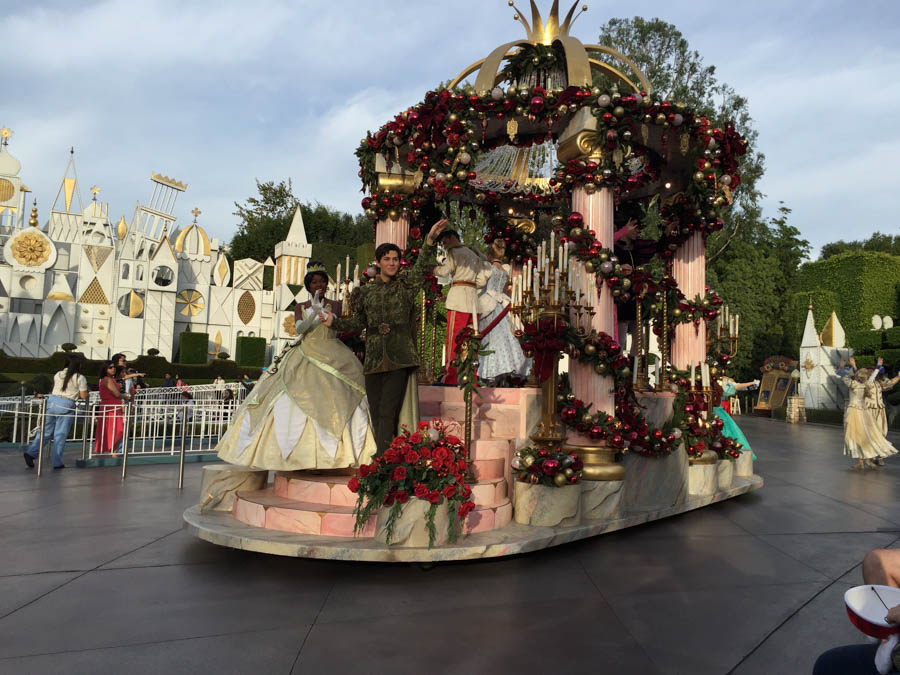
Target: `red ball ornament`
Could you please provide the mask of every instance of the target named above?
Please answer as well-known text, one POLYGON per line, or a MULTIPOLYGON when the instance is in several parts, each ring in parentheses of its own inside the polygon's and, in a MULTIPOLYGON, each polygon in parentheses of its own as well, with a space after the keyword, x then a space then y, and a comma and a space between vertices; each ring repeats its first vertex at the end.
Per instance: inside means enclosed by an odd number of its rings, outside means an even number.
POLYGON ((570 228, 578 228, 582 227, 584 220, 582 214, 578 212, 572 212, 567 219, 567 223, 570 228))
POLYGON ((530 101, 530 108, 533 114, 537 114, 543 111, 545 107, 545 100, 539 96, 534 96, 530 101))

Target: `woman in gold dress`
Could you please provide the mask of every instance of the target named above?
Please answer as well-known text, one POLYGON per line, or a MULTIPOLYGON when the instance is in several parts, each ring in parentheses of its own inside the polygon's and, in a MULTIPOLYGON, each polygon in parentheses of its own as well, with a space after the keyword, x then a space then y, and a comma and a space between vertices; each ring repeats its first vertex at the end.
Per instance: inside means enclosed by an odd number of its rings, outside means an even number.
POLYGON ((228 431, 217 446, 219 458, 234 464, 276 470, 336 469, 357 466, 368 461, 377 450, 371 426, 362 365, 352 351, 342 344, 333 330, 321 324, 320 317, 326 302, 321 299, 328 282, 324 266, 311 262, 303 282, 313 299, 301 308, 302 321, 297 322, 298 339, 264 373, 244 402, 235 413, 228 431))
MULTIPOLYGON (((873 382, 878 373, 878 370, 858 369, 853 376, 846 374, 843 378, 850 391, 850 399, 844 415, 844 454, 858 460, 854 468, 875 467, 875 459, 888 457, 897 453, 893 445, 887 441, 879 425, 866 407, 866 399, 867 391, 871 391, 873 382)), ((850 358, 850 366, 855 369, 855 360, 850 358)))

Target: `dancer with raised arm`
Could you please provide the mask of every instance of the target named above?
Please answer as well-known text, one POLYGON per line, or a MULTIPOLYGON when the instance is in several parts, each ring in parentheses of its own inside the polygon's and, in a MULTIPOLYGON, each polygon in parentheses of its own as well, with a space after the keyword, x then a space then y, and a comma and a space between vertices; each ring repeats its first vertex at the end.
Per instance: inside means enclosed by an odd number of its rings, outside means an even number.
POLYGON ((854 468, 876 467, 875 459, 888 457, 897 453, 896 449, 887 439, 866 406, 865 401, 867 390, 871 390, 871 385, 878 373, 875 369, 857 369, 855 359, 851 356, 850 365, 854 374, 847 374, 842 378, 850 390, 850 399, 844 415, 844 454, 858 460, 854 468))
POLYGON ((350 317, 338 318, 333 311, 324 311, 323 318, 324 324, 341 332, 366 332, 365 370, 365 387, 371 407, 372 418, 379 454, 383 453, 397 434, 405 398, 411 413, 407 425, 414 425, 418 419, 418 392, 414 374, 419 365, 414 332, 417 298, 423 286, 428 268, 434 264, 435 241, 448 224, 443 218, 430 229, 416 263, 403 278, 399 275, 401 250, 393 243, 384 243, 378 246, 375 253, 379 270, 373 282, 356 289, 350 297, 350 317))

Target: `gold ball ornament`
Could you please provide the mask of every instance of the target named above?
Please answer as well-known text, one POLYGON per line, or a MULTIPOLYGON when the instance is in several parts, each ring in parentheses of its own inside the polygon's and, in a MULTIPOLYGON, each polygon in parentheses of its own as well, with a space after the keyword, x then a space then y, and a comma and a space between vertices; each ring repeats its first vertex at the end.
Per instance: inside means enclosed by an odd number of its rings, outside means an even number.
POLYGON ((582 236, 584 232, 582 228, 577 227, 572 229, 570 232, 570 236, 578 238, 582 236))
POLYGON ((554 484, 559 487, 564 486, 567 482, 567 478, 564 473, 559 473, 554 476, 554 484))
POLYGON ((468 176, 468 172, 465 170, 460 169, 456 173, 456 177, 458 181, 462 181, 466 180, 468 176))
POLYGON ((535 459, 534 455, 525 455, 523 459, 523 462, 527 468, 533 465, 535 461, 535 459))
POLYGON ((575 474, 574 473, 573 469, 569 468, 565 468, 563 472, 566 477, 570 477, 575 474))
POLYGON ((592 355, 596 353, 597 349, 595 345, 589 343, 584 346, 584 353, 588 355, 592 355))
POLYGON ((673 311, 673 316, 677 318, 682 316, 682 312, 683 311, 678 308, 675 308, 673 311))
POLYGON ((599 375, 603 375, 607 374, 608 370, 607 365, 603 363, 599 363, 594 366, 595 373, 599 375))
POLYGON ((615 117, 620 118, 624 117, 625 113, 625 111, 624 107, 620 106, 615 106, 612 112, 612 113, 615 117))
POLYGON ((594 266, 592 262, 589 261, 584 264, 585 271, 588 273, 593 273, 594 271, 594 266))

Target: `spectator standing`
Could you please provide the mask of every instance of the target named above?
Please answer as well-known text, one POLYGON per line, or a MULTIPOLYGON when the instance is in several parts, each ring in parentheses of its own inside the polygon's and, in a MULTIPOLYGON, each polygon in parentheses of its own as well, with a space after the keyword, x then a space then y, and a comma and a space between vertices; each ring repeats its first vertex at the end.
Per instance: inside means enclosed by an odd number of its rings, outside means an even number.
POLYGON ((65 368, 54 375, 52 391, 46 403, 44 428, 42 433, 37 434, 24 455, 28 468, 34 467, 34 460, 38 455, 39 447, 45 434, 52 439, 52 464, 54 469, 64 469, 63 452, 66 440, 74 420, 76 401, 87 399, 89 392, 86 377, 81 374, 82 358, 78 355, 68 355, 65 368))

